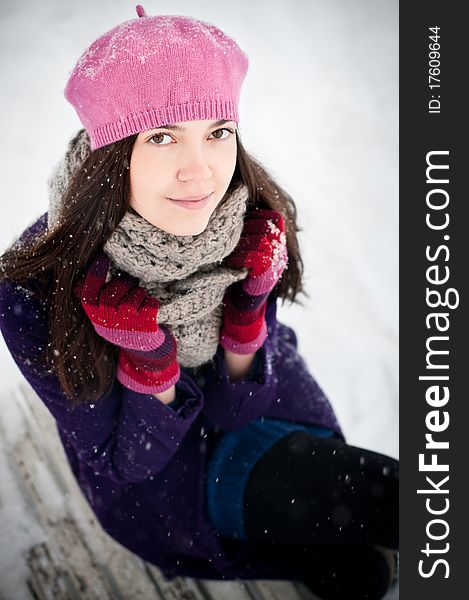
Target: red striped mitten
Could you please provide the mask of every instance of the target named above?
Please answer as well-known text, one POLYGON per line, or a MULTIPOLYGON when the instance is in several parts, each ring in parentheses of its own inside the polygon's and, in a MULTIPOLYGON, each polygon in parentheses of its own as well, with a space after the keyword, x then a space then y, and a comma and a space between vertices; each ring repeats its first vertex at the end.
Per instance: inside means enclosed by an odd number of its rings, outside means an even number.
POLYGON ((160 302, 138 284, 138 279, 120 270, 107 284, 106 279, 110 265, 109 259, 102 251, 93 261, 83 281, 78 282, 74 290, 97 333, 120 349, 116 376, 124 386, 135 391, 145 393, 157 393, 168 389, 179 380, 180 370, 176 357, 176 341, 169 327, 165 325, 159 325, 157 319, 160 302))
POLYGON ((126 387, 134 391, 151 394, 167 390, 179 380, 180 374, 180 368, 176 358, 176 341, 168 326, 161 324, 160 328, 164 335, 164 342, 157 348, 150 351, 120 350, 116 377, 126 387))
POLYGON ((232 284, 227 290, 224 297, 224 310, 220 338, 220 345, 237 354, 249 354, 254 352, 264 343, 267 333, 265 313, 268 296, 279 280, 288 262, 288 256, 284 220, 281 214, 273 210, 261 209, 246 215, 243 231, 239 242, 233 253, 226 259, 226 264, 234 268, 249 268, 247 279, 232 284))

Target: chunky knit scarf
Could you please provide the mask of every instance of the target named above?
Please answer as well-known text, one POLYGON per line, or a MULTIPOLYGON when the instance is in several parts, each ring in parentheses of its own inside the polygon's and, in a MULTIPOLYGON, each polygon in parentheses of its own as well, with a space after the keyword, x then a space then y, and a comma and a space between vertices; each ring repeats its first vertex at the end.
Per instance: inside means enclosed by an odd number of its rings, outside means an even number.
MULTIPOLYGON (((192 236, 175 236, 156 227, 132 210, 127 211, 123 218, 104 246, 104 250, 111 260, 111 277, 119 268, 140 279, 140 284, 160 300, 159 322, 169 325, 177 341, 177 358, 182 367, 196 367, 210 360, 217 350, 222 316, 222 301, 226 288, 233 283, 246 278, 247 270, 234 270, 222 265, 222 260, 233 251, 240 239, 248 197, 247 187, 243 183, 233 191, 226 194, 213 213, 206 228, 202 233, 192 236)), ((52 228, 59 221, 61 200, 72 175, 83 163, 91 151, 88 134, 84 131, 70 142, 65 157, 57 166, 48 181, 49 195, 48 228, 52 228)))

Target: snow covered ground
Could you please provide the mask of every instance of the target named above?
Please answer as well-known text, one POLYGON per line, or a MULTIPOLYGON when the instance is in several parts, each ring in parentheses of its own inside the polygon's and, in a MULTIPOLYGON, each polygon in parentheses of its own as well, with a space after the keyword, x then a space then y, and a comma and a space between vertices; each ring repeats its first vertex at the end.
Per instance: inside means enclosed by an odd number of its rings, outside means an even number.
MULTIPOLYGON (((296 0, 217 2, 206 0, 146 0, 143 4, 147 14, 187 14, 214 23, 233 37, 250 57, 250 66, 240 99, 240 132, 245 147, 268 168, 297 203, 309 299, 303 297, 304 306, 280 306, 279 319, 297 329, 301 354, 333 404, 349 442, 398 458, 398 3, 387 0, 296 0)), ((0 223, 0 252, 48 207, 46 179, 64 152, 71 136, 82 126, 62 93, 69 73, 82 51, 100 34, 120 22, 136 17, 134 1, 122 0, 41 1, 0 4, 1 100, 3 143, 1 148, 2 216, 0 223)), ((2 340, 0 344, 1 392, 12 388, 22 379, 2 340)))

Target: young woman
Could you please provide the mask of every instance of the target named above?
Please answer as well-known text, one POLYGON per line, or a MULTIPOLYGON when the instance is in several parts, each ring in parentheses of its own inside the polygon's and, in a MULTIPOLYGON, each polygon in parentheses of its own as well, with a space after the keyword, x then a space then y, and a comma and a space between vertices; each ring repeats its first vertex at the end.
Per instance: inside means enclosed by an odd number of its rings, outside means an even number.
POLYGON ((301 580, 321 598, 382 598, 396 574, 398 539, 398 463, 391 458, 347 444, 330 404, 297 351, 296 332, 276 320, 276 300, 295 302, 302 289, 302 262, 297 241, 296 209, 292 198, 274 182, 263 167, 244 150, 237 130, 239 95, 249 59, 232 39, 211 24, 180 16, 149 16, 137 5, 137 16, 101 36, 84 52, 72 72, 64 92, 84 126, 71 141, 65 157, 50 180, 50 207, 1 257, 0 326, 7 345, 20 370, 53 415, 73 473, 102 526, 118 542, 161 568, 167 577, 179 575, 216 579, 259 578, 301 580))

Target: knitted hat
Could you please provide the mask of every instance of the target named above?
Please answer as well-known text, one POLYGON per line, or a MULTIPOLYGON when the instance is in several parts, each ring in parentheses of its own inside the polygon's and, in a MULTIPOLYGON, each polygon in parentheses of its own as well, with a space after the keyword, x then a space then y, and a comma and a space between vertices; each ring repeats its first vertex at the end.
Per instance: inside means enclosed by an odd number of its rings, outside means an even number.
POLYGON ((139 4, 136 8, 139 17, 120 24, 94 41, 79 59, 70 76, 65 89, 65 97, 74 107, 89 136, 93 150, 145 130, 181 121, 224 119, 239 122, 238 107, 240 89, 248 68, 248 58, 233 40, 213 25, 189 17, 172 15, 148 16, 139 4))

